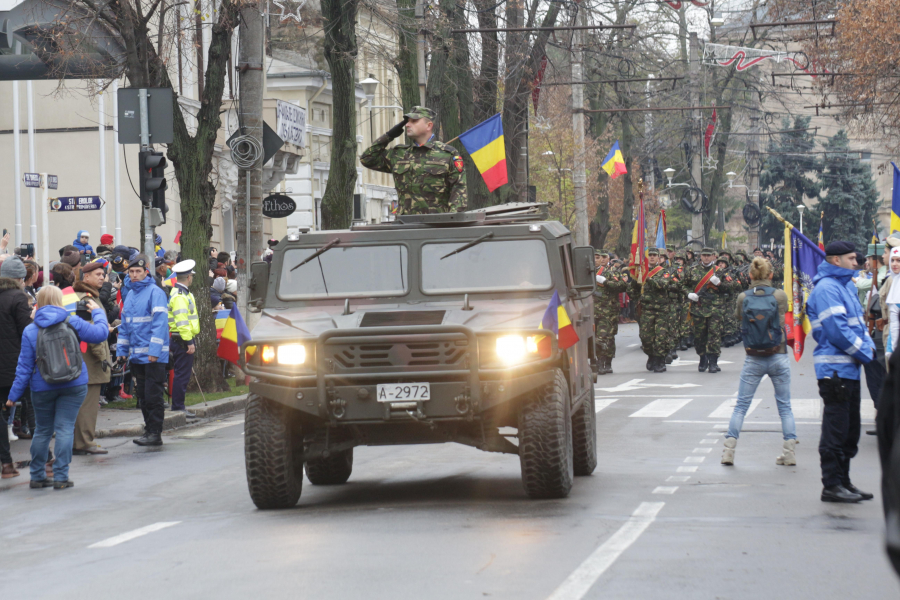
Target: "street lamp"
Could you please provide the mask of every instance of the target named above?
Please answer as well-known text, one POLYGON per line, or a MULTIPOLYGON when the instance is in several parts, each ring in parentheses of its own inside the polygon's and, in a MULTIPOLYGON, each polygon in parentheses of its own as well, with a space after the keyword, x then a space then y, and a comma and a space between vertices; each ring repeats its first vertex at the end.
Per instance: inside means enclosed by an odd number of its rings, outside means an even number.
POLYGON ((675 174, 675 169, 670 167, 666 169, 663 172, 668 180, 668 186, 672 188, 672 180, 675 174))
POLYGON ((804 204, 801 204, 796 207, 799 212, 800 218, 800 229, 801 235, 804 231, 803 230, 803 213, 805 208, 806 208, 804 204))
POLYGON ((375 93, 379 84, 379 81, 371 77, 369 77, 359 82, 367 99, 367 104, 369 112, 370 130, 370 136, 373 142, 374 140, 374 126, 372 118, 372 110, 377 108, 380 109, 396 109, 403 110, 403 106, 389 105, 379 106, 373 105, 375 93))
POLYGON ((716 12, 709 22, 712 27, 716 27, 724 25, 725 23, 724 17, 723 17, 721 12, 716 12))

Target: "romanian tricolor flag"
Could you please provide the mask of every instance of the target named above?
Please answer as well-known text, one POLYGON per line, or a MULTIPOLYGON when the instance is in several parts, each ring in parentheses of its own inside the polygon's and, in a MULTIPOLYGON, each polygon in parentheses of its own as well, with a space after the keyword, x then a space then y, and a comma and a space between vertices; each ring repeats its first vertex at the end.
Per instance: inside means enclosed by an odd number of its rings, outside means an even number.
POLYGON ((75 313, 79 297, 71 286, 61 290, 63 296, 62 303, 67 312, 74 315, 75 313))
POLYGON ((501 114, 498 113, 459 136, 459 139, 471 157, 482 176, 489 191, 493 192, 497 188, 508 183, 508 178, 505 149, 505 141, 503 131, 501 114))
MULTIPOLYGON (((542 318, 539 329, 551 331, 558 336, 558 349, 563 350, 569 348, 578 342, 579 338, 560 298, 558 292, 554 291, 552 298, 542 318)), ((552 339, 548 336, 538 336, 536 341, 540 355, 544 358, 550 357, 552 350, 552 339)))
POLYGON ((215 320, 216 328, 216 339, 220 340, 226 324, 232 310, 224 309, 223 310, 217 311, 215 320))
POLYGON ((878 234, 876 221, 873 218, 873 236, 871 242, 872 244, 876 244, 880 243, 880 239, 878 234))
POLYGON ((900 231, 900 170, 894 162, 890 162, 893 168, 893 187, 891 207, 890 229, 891 233, 898 231, 900 231))
POLYGON ((240 349, 243 344, 251 340, 250 333, 238 309, 236 303, 230 311, 224 326, 218 348, 217 356, 236 365, 239 363, 240 353, 240 349))
POLYGON ((613 180, 620 175, 627 173, 627 168, 619 144, 618 139, 614 144, 602 163, 602 167, 613 180))
POLYGON ((634 225, 629 263, 629 270, 631 277, 639 283, 643 283, 649 268, 649 263, 646 252, 646 230, 644 209, 643 194, 641 191, 639 204, 638 217, 634 225))
POLYGON ((818 238, 817 240, 818 246, 824 253, 825 247, 823 230, 824 210, 821 214, 819 231, 818 232, 818 238))
POLYGON ((788 298, 788 308, 785 318, 786 342, 793 347, 795 360, 799 362, 804 350, 806 337, 812 329, 811 324, 806 314, 806 302, 814 286, 813 281, 820 263, 825 260, 825 253, 790 224, 785 222, 784 284, 783 288, 788 298))

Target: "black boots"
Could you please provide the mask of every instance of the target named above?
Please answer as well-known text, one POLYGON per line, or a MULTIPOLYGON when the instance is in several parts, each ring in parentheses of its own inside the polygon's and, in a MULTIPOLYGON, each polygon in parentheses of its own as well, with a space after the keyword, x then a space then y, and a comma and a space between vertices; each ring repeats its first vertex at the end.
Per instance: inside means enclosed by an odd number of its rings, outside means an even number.
POLYGON ((669 351, 665 358, 665 364, 671 364, 673 361, 678 359, 677 352, 676 354, 676 349, 673 348, 673 349, 669 351))
POLYGON ((145 433, 142 437, 133 440, 133 444, 134 443, 140 446, 160 446, 163 444, 160 433, 145 433))
POLYGON ((707 355, 700 355, 700 361, 698 366, 698 370, 699 372, 703 372, 707 370, 708 364, 708 359, 707 355))
POLYGON ((598 356, 598 375, 611 374, 612 372, 611 364, 612 358, 604 356, 598 356))
POLYGON ((685 351, 688 349, 688 344, 687 337, 681 337, 679 341, 678 350, 685 351))
POLYGON ((717 364, 718 355, 708 355, 708 373, 716 373, 721 371, 721 368, 717 364))
POLYGON ((857 493, 851 492, 842 486, 838 485, 824 488, 821 494, 821 501, 825 502, 848 503, 857 503, 863 500, 863 496, 857 493))
POLYGON ((661 373, 666 372, 666 356, 655 356, 651 358, 653 365, 652 369, 654 373, 661 373))
POLYGON ((646 370, 651 371, 653 370, 654 366, 654 358, 652 355, 648 355, 648 358, 645 366, 646 370))
POLYGON ((605 364, 604 371, 605 374, 612 374, 613 370, 611 366, 612 358, 613 357, 604 357, 605 364))

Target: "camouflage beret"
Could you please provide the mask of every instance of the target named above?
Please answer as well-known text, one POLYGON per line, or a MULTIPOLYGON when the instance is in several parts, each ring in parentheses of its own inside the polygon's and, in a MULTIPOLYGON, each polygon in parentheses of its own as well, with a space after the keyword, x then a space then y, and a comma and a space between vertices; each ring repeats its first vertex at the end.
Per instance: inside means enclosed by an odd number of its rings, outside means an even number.
POLYGON ((404 117, 411 119, 420 119, 424 118, 432 121, 436 121, 437 114, 435 110, 421 106, 414 106, 409 113, 404 114, 404 117))

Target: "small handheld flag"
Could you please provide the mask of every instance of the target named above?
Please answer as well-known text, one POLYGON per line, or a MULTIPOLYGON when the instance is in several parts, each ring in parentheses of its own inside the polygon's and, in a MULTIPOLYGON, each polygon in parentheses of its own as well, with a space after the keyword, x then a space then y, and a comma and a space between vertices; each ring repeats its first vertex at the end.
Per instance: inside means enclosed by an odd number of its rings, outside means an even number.
POLYGON ((245 343, 251 341, 250 333, 238 309, 236 303, 232 308, 224 326, 218 348, 217 356, 236 365, 239 363, 240 353, 241 346, 245 343))
MULTIPOLYGON (((538 328, 551 331, 558 336, 558 348, 562 350, 569 348, 578 342, 579 338, 560 298, 558 292, 555 290, 538 328)), ((547 358, 552 354, 552 340, 547 336, 540 336, 536 340, 540 356, 547 358)))
POLYGON ((890 230, 891 233, 898 231, 900 231, 900 170, 894 162, 890 162, 893 168, 893 187, 891 207, 890 230))
POLYGON ((655 243, 657 248, 666 248, 667 241, 666 238, 666 216, 664 208, 660 213, 657 226, 656 239, 655 243))
POLYGON ((502 123, 502 115, 498 113, 459 136, 460 141, 471 157, 487 186, 491 192, 508 182, 508 178, 505 149, 505 142, 502 123))
POLYGON ((822 211, 820 219, 820 225, 818 235, 817 244, 819 248, 823 251, 825 250, 824 237, 823 231, 824 211, 822 211))
POLYGON ((230 315, 231 311, 230 309, 222 309, 224 310, 217 311, 215 319, 216 329, 216 336, 217 340, 220 340, 227 321, 230 315))
POLYGON ((602 167, 613 180, 620 175, 627 173, 627 168, 619 144, 618 139, 614 144, 602 163, 602 167))

